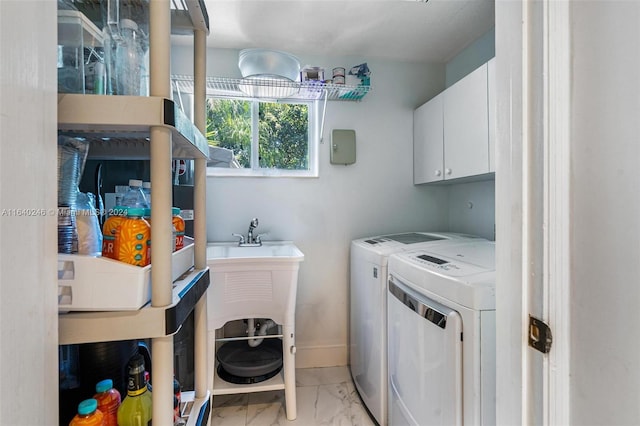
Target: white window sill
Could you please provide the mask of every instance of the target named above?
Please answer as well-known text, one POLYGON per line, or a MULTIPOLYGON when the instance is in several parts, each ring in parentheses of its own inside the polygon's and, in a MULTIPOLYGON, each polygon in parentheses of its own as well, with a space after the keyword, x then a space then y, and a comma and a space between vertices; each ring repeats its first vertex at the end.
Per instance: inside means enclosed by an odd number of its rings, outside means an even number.
POLYGON ((272 177, 295 178, 318 178, 319 176, 318 171, 302 170, 265 169, 245 169, 223 168, 219 168, 207 167, 207 177, 272 177))

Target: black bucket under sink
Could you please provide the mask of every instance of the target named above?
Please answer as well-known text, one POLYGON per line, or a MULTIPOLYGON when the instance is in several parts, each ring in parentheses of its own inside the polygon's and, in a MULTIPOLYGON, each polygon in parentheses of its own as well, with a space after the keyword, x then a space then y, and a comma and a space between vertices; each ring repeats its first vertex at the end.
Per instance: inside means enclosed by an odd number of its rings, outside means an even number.
POLYGON ((220 378, 228 382, 236 384, 250 384, 259 383, 273 377, 281 371, 283 365, 282 348, 282 340, 273 338, 271 339, 264 339, 262 343, 255 347, 250 347, 247 341, 234 341, 225 343, 217 350, 216 357, 219 363, 217 371, 220 378))

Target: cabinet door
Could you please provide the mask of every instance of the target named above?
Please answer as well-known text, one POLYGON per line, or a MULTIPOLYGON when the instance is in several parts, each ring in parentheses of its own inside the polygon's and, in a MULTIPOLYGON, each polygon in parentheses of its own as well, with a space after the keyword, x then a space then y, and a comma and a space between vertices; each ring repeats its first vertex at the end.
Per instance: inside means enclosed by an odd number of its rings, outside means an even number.
POLYGON ((488 84, 487 82, 488 90, 488 121, 489 129, 488 127, 489 143, 489 172, 495 172, 495 155, 496 117, 496 95, 495 72, 495 57, 488 62, 488 84))
POLYGON ((449 88, 444 93, 444 159, 445 179, 450 179, 489 173, 488 118, 487 78, 487 65, 485 64, 449 88))
POLYGON ((443 179, 443 95, 440 94, 414 111, 414 184, 418 184, 444 180, 443 179))

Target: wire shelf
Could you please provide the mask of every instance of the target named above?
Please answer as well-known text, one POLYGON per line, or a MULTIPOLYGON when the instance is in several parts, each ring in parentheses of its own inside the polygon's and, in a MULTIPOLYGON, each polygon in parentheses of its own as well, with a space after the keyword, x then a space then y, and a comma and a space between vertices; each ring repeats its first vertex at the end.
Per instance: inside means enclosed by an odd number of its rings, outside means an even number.
MULTIPOLYGON (((227 98, 260 98, 284 100, 288 99, 293 100, 324 100, 326 95, 326 100, 351 101, 360 101, 372 88, 367 85, 352 86, 337 84, 330 84, 318 81, 296 82, 280 79, 246 78, 207 77, 206 82, 207 96, 227 98)), ((172 80, 178 93, 193 93, 193 77, 181 75, 173 75, 172 80)))

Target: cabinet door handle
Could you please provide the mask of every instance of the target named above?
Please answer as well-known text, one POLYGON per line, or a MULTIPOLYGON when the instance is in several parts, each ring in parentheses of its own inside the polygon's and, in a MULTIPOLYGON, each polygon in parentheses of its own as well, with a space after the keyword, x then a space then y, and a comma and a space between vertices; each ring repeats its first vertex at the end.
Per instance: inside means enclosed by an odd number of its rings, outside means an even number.
POLYGON ((452 169, 448 168, 446 168, 445 171, 447 175, 451 175, 452 173, 452 169))
POLYGON ((435 176, 439 176, 437 177, 441 176, 442 173, 441 170, 439 170, 439 169, 435 171, 435 176))

